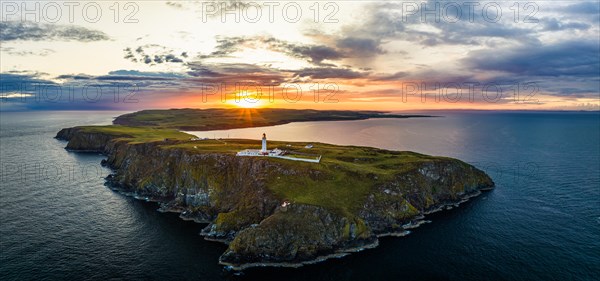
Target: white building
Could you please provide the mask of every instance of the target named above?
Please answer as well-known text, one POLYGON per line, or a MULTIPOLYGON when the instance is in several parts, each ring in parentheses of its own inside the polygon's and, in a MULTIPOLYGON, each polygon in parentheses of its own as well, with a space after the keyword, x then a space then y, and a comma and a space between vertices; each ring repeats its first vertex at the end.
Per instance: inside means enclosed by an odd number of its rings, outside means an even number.
POLYGON ((237 152, 236 156, 278 156, 283 154, 284 152, 281 150, 277 148, 270 150, 267 149, 267 142, 266 135, 267 134, 263 133, 262 142, 262 146, 260 150, 256 149, 246 149, 242 151, 237 152))
POLYGON ((286 159, 296 161, 302 161, 306 162, 319 163, 321 159, 321 156, 316 157, 313 159, 304 158, 300 158, 292 156, 285 156, 286 152, 277 148, 272 150, 268 150, 267 145, 266 135, 267 134, 263 133, 262 142, 262 146, 260 150, 256 149, 247 149, 237 152, 235 156, 257 156, 272 157, 286 159))

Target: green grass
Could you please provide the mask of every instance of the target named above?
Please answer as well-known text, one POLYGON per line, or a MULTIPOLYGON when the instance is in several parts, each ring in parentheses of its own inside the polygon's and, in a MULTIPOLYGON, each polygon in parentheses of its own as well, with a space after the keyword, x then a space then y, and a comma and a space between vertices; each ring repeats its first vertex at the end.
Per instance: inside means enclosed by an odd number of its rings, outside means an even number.
MULTIPOLYGON (((284 142, 270 141, 268 147, 284 149, 306 153, 322 155, 321 163, 311 163, 273 158, 263 158, 292 168, 297 174, 287 176, 275 174, 271 175, 267 186, 280 198, 289 200, 294 203, 301 203, 322 206, 346 216, 352 217, 364 202, 365 198, 374 187, 387 181, 399 173, 415 169, 417 164, 426 161, 435 161, 444 158, 424 155, 411 152, 400 152, 383 150, 374 148, 354 146, 341 146, 319 143, 314 143, 311 149, 303 148, 309 143, 299 142, 284 142)), ((260 141, 256 140, 232 139, 210 140, 188 141, 187 142, 163 146, 164 149, 184 149, 194 153, 227 153, 234 154, 238 151, 248 148, 255 149, 260 149, 260 141)))
POLYGON ((109 125, 105 126, 84 126, 80 127, 84 132, 91 133, 100 133, 127 139, 132 143, 138 143, 160 141, 167 139, 174 140, 189 140, 195 136, 184 133, 174 129, 166 129, 146 127, 134 127, 114 125, 109 125))

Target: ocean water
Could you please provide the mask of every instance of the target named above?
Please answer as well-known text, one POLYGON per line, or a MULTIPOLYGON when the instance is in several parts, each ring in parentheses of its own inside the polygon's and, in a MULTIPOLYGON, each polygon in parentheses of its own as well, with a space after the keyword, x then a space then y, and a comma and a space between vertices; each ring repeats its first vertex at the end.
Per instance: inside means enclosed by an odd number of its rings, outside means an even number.
POLYGON ((74 153, 63 150, 66 143, 53 138, 60 128, 88 124, 109 124, 120 112, 0 112, 0 152, 1 166, 0 193, 0 280, 63 280, 67 279, 118 280, 432 280, 598 280, 600 273, 600 113, 436 112, 439 118, 377 119, 356 121, 295 123, 271 127, 195 133, 202 137, 239 137, 259 139, 263 132, 272 140, 307 141, 370 146, 454 157, 473 164, 486 171, 497 184, 496 189, 452 210, 428 216, 431 223, 423 225, 404 238, 382 238, 378 248, 298 269, 262 268, 248 270, 241 276, 234 276, 224 271, 216 260, 227 247, 219 243, 204 241, 198 234, 204 225, 183 221, 174 214, 158 213, 156 204, 136 200, 114 192, 104 186, 104 178, 111 171, 98 165, 104 156, 92 153, 74 153))

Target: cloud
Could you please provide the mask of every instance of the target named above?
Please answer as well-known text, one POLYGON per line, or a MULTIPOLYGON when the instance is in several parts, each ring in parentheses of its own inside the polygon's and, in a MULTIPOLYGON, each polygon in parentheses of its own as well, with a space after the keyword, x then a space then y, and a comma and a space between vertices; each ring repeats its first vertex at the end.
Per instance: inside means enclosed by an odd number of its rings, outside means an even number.
POLYGON ((188 77, 187 75, 178 73, 168 72, 149 72, 133 70, 115 70, 115 71, 108 72, 110 76, 127 76, 131 77, 152 78, 158 78, 169 79, 184 78, 188 77))
POLYGON ((217 38, 217 45, 214 51, 207 55, 200 56, 201 59, 226 57, 245 48, 257 49, 261 48, 277 52, 283 53, 289 56, 306 60, 311 63, 318 65, 322 65, 324 60, 337 60, 346 56, 342 52, 328 46, 320 45, 298 44, 277 39, 272 37, 256 36, 252 37, 231 37, 217 38))
POLYGON ((587 14, 598 15, 600 12, 600 7, 597 2, 593 1, 589 1, 591 2, 581 2, 574 4, 569 5, 565 8, 561 8, 561 11, 568 13, 579 14, 587 14))
POLYGON ((181 52, 181 58, 174 53, 179 53, 174 50, 157 44, 147 44, 135 48, 129 47, 123 49, 124 53, 124 58, 129 60, 133 62, 139 62, 152 65, 161 64, 166 62, 171 63, 184 63, 184 58, 188 58, 187 52, 181 52))
MULTIPOLYGON (((516 25, 505 15, 500 22, 492 22, 483 17, 480 10, 475 11, 471 23, 464 4, 461 16, 456 18, 452 15, 443 13, 443 6, 450 3, 434 0, 421 3, 377 2, 368 4, 362 9, 361 16, 351 23, 341 27, 339 32, 325 37, 318 30, 308 34, 316 38, 321 38, 325 41, 331 41, 333 37, 341 47, 345 43, 353 43, 365 52, 358 52, 353 56, 376 55, 386 53, 381 44, 391 41, 405 41, 428 47, 447 45, 486 45, 490 39, 517 42, 539 42, 537 32, 532 28, 536 25, 516 25), (433 10, 436 4, 440 7, 438 11, 423 18, 424 12, 420 11, 423 5, 429 10, 433 10), (410 13, 404 12, 403 4, 416 5, 417 11, 410 13), (440 16, 440 20, 434 20, 434 16, 440 16), (360 37, 361 41, 355 40, 360 37)), ((454 5, 463 5, 456 2, 450 2, 454 5)), ((446 13, 451 13, 451 9, 446 13)))
POLYGON ((5 52, 10 55, 17 56, 40 56, 44 57, 54 53, 57 51, 53 51, 55 50, 45 48, 40 50, 17 50, 16 48, 10 47, 0 47, 0 52, 5 52))
POLYGON ((294 57, 302 58, 307 59, 312 63, 318 65, 322 65, 324 60, 338 60, 346 56, 346 55, 341 52, 340 51, 330 47, 321 45, 304 45, 282 44, 279 48, 283 48, 285 52, 294 57))
POLYGON ((173 54, 168 54, 164 56, 164 61, 168 62, 179 63, 183 62, 184 61, 173 54))
POLYGON ((577 30, 586 30, 590 28, 592 26, 586 23, 576 22, 563 22, 555 18, 544 18, 539 21, 542 23, 544 32, 545 31, 556 31, 572 29, 577 30))
POLYGON ((169 92, 183 88, 190 88, 195 82, 185 80, 190 77, 181 73, 159 72, 146 72, 134 70, 114 70, 105 75, 95 76, 84 74, 67 74, 51 77, 47 74, 22 71, 16 71, 0 73, 0 100, 3 110, 53 109, 123 109, 139 107, 142 102, 151 102, 156 99, 173 97, 169 92), (59 78, 60 83, 55 82, 59 78))
POLYGON ((42 74, 40 73, 36 73, 16 71, 11 71, 9 72, 0 73, 0 92, 19 92, 30 93, 34 92, 36 88, 55 85, 57 83, 50 81, 41 78, 42 74))
POLYGON ((369 74, 364 72, 359 72, 351 69, 345 68, 324 67, 320 68, 307 68, 293 72, 299 77, 309 77, 313 79, 328 79, 332 78, 345 79, 351 79, 366 78, 369 74))
POLYGON ((367 38, 346 37, 348 38, 342 38, 337 40, 336 45, 340 49, 344 50, 347 56, 358 56, 360 57, 371 56, 379 54, 384 54, 385 52, 381 47, 381 42, 378 40, 367 38))
POLYGON ((351 36, 363 38, 389 38, 406 31, 406 25, 410 23, 403 19, 402 14, 402 4, 391 2, 376 2, 365 5, 361 10, 361 16, 341 28, 340 37, 342 38, 351 36))
POLYGON ((375 77, 371 80, 378 81, 394 81, 408 76, 410 74, 407 72, 401 71, 392 74, 388 74, 380 75, 376 77, 375 77))
POLYGON ((187 63, 188 68, 190 69, 187 73, 193 77, 187 80, 202 83, 223 83, 230 84, 241 83, 261 85, 279 85, 289 80, 291 75, 288 72, 250 64, 236 63, 222 63, 204 64, 200 62, 187 63))
POLYGON ((179 9, 183 8, 183 5, 180 3, 171 1, 167 1, 165 4, 168 6, 175 8, 179 8, 179 9))
POLYGON ((240 50, 241 45, 252 40, 244 37, 226 37, 224 38, 217 38, 216 43, 217 41, 217 47, 216 45, 215 50, 208 55, 201 56, 201 58, 220 57, 224 57, 230 54, 240 50))
POLYGON ((500 71, 520 76, 522 75, 533 76, 548 76, 552 77, 561 76, 588 77, 598 76, 600 67, 600 46, 597 40, 574 40, 553 44, 529 46, 522 46, 506 49, 472 51, 464 61, 465 65, 478 70, 493 71, 500 71))
POLYGON ((331 66, 333 65, 323 62, 327 60, 333 61, 348 57, 350 53, 361 49, 368 46, 368 42, 358 41, 341 42, 340 45, 347 50, 339 48, 318 44, 301 44, 277 39, 272 37, 255 36, 253 37, 233 37, 217 38, 217 45, 214 51, 207 55, 200 56, 204 59, 209 58, 215 58, 226 57, 245 48, 249 48, 256 49, 261 48, 285 54, 291 57, 303 59, 313 64, 320 66, 331 66), (363 44, 363 46, 358 45, 363 44))
POLYGON ((110 40, 110 37, 103 32, 78 26, 70 25, 44 24, 32 22, 5 21, 7 22, 0 22, 0 41, 5 41, 3 42, 20 40, 27 41, 72 41, 89 42, 110 40))
POLYGON ((93 78, 93 76, 84 74, 67 74, 63 75, 60 75, 55 78, 59 79, 63 79, 78 80, 88 80, 93 78))

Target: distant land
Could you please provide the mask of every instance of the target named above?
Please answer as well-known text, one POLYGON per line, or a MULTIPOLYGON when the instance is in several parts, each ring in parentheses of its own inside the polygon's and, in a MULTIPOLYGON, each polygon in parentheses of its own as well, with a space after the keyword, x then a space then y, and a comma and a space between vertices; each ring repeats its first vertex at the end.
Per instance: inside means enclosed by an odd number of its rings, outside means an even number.
POLYGON ((433 117, 429 115, 407 115, 391 114, 381 111, 362 111, 295 109, 263 108, 254 109, 238 108, 230 109, 214 108, 212 109, 180 109, 158 110, 144 110, 119 116, 112 122, 117 125, 136 126, 145 126, 165 128, 171 128, 189 131, 221 130, 228 129, 280 125, 295 122, 360 120, 372 118, 400 118, 433 117))
POLYGON ((455 206, 494 187, 492 179, 481 170, 458 159, 358 146, 342 146, 320 143, 288 142, 284 141, 268 142, 270 146, 302 153, 322 154, 321 163, 311 163, 266 157, 238 157, 235 152, 248 148, 260 148, 260 141, 241 139, 199 139, 173 128, 190 129, 190 124, 201 123, 193 129, 221 129, 231 127, 218 116, 222 116, 236 122, 232 126, 247 126, 277 124, 282 122, 326 120, 352 120, 384 116, 379 112, 260 110, 260 123, 241 122, 237 116, 240 110, 181 110, 145 111, 119 116, 114 123, 129 125, 87 126, 61 129, 56 138, 68 141, 66 148, 72 151, 98 152, 108 156, 102 163, 112 169, 114 173, 107 177, 107 185, 117 191, 145 200, 159 202, 161 211, 179 213, 181 218, 207 224, 201 234, 207 240, 223 242, 229 246, 218 262, 233 271, 259 266, 277 266, 296 267, 350 254, 365 249, 376 247, 381 236, 403 236, 424 222, 424 215, 455 206))

